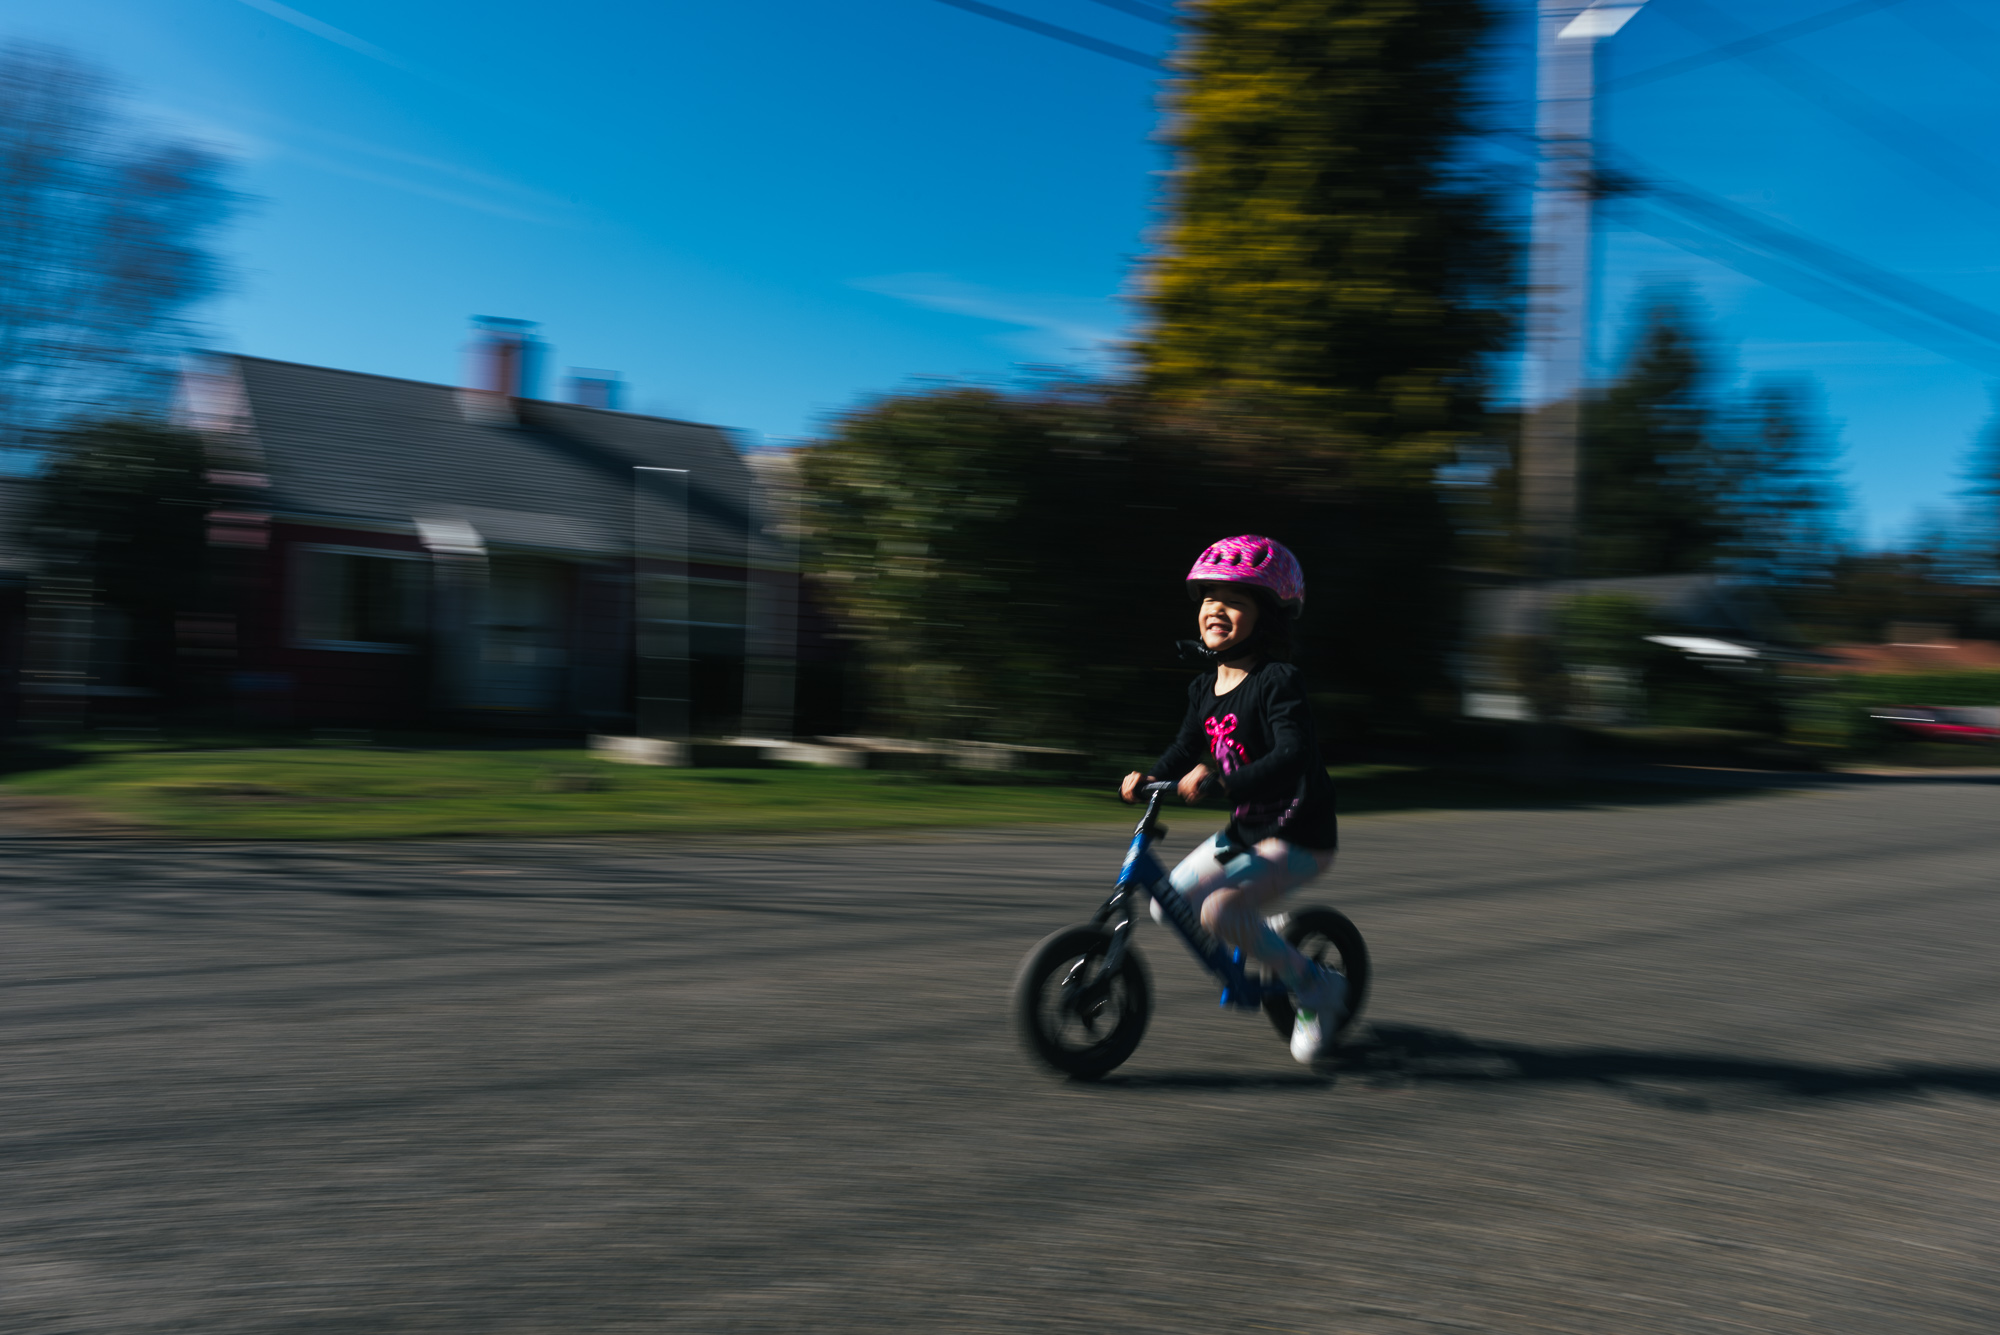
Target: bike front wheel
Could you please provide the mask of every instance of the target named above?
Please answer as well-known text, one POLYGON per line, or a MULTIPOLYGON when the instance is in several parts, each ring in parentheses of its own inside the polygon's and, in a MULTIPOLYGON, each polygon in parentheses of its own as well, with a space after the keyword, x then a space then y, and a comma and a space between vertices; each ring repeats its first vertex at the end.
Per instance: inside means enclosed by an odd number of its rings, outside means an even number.
MULTIPOLYGON (((1365 943, 1358 929, 1345 915, 1329 907, 1311 906, 1289 915, 1281 934, 1287 942, 1316 964, 1342 972, 1347 981, 1346 1012, 1336 1036, 1350 1033, 1366 1002, 1370 983, 1370 964, 1365 943)), ((1282 1039, 1290 1041, 1297 1012, 1291 997, 1281 991, 1265 997, 1262 1007, 1282 1039)))
POLYGON ((1061 929, 1037 945, 1023 960, 1013 984, 1013 1009, 1018 1035, 1029 1054, 1062 1074, 1081 1080, 1098 1080, 1128 1059, 1142 1039, 1152 1004, 1149 970, 1129 940, 1116 970, 1102 968, 1114 936, 1109 929, 1091 924, 1061 929))

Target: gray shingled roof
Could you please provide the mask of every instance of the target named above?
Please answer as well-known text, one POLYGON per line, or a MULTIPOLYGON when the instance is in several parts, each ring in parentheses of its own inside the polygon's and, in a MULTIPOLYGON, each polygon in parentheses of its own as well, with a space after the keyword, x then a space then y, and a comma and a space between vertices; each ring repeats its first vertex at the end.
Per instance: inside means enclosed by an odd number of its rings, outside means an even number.
POLYGON ((744 560, 751 478, 748 468, 723 428, 543 401, 515 401, 512 420, 484 421, 455 387, 228 354, 217 361, 234 368, 244 391, 259 467, 270 479, 269 505, 275 513, 297 519, 348 520, 414 532, 416 521, 456 520, 471 524, 489 546, 609 557, 631 553, 634 524, 634 467, 681 468, 689 470, 689 542, 693 560, 735 564, 744 560))

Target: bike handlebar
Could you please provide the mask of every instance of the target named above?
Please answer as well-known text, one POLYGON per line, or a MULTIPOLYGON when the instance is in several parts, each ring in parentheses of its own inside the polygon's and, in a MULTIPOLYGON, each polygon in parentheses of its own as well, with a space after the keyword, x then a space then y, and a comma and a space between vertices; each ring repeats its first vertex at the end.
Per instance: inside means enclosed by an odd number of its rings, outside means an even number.
MULTIPOLYGON (((1178 787, 1177 781, 1155 781, 1139 785, 1136 793, 1147 797, 1162 796, 1176 791, 1178 787)), ((1196 795, 1198 798, 1207 795, 1214 785, 1215 781, 1212 775, 1203 779, 1196 795)))

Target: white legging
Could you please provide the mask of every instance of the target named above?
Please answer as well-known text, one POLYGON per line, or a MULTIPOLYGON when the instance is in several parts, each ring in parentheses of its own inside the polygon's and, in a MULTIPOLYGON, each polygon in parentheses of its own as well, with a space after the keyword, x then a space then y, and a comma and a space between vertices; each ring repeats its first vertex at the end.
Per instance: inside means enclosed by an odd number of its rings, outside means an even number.
MULTIPOLYGON (((1290 891, 1323 873, 1334 863, 1335 849, 1311 850, 1278 838, 1264 839, 1247 850, 1239 849, 1226 863, 1217 855, 1231 847, 1220 833, 1196 847, 1169 875, 1169 883, 1191 902, 1205 928, 1222 941, 1241 950, 1271 970, 1286 987, 1297 989, 1312 977, 1312 963, 1283 939, 1267 920, 1278 901, 1290 891)), ((1157 904, 1153 906, 1154 917, 1160 916, 1157 904)))

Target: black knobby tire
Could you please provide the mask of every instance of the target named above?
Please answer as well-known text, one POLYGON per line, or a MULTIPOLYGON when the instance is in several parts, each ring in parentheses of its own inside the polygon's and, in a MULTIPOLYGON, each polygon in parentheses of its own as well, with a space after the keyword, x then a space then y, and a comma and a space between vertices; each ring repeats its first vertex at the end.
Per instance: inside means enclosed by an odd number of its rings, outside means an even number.
MULTIPOLYGON (((1317 963, 1337 969, 1347 977, 1347 1012, 1335 1037, 1350 1032, 1367 1001, 1370 983, 1370 966, 1366 945, 1358 929, 1344 914, 1325 906, 1309 906, 1290 915, 1281 933, 1287 942, 1317 963)), ((1262 1007, 1282 1039, 1290 1041, 1296 1016, 1291 997, 1281 992, 1265 997, 1262 1007)))
POLYGON ((1090 924, 1060 929, 1035 947, 1023 960, 1013 984, 1013 1009, 1018 1035, 1029 1054, 1061 1073, 1079 1080, 1098 1080, 1129 1058, 1142 1039, 1152 1004, 1150 976, 1145 963, 1129 940, 1117 971, 1107 976, 1100 967, 1113 939, 1110 929, 1090 924))

